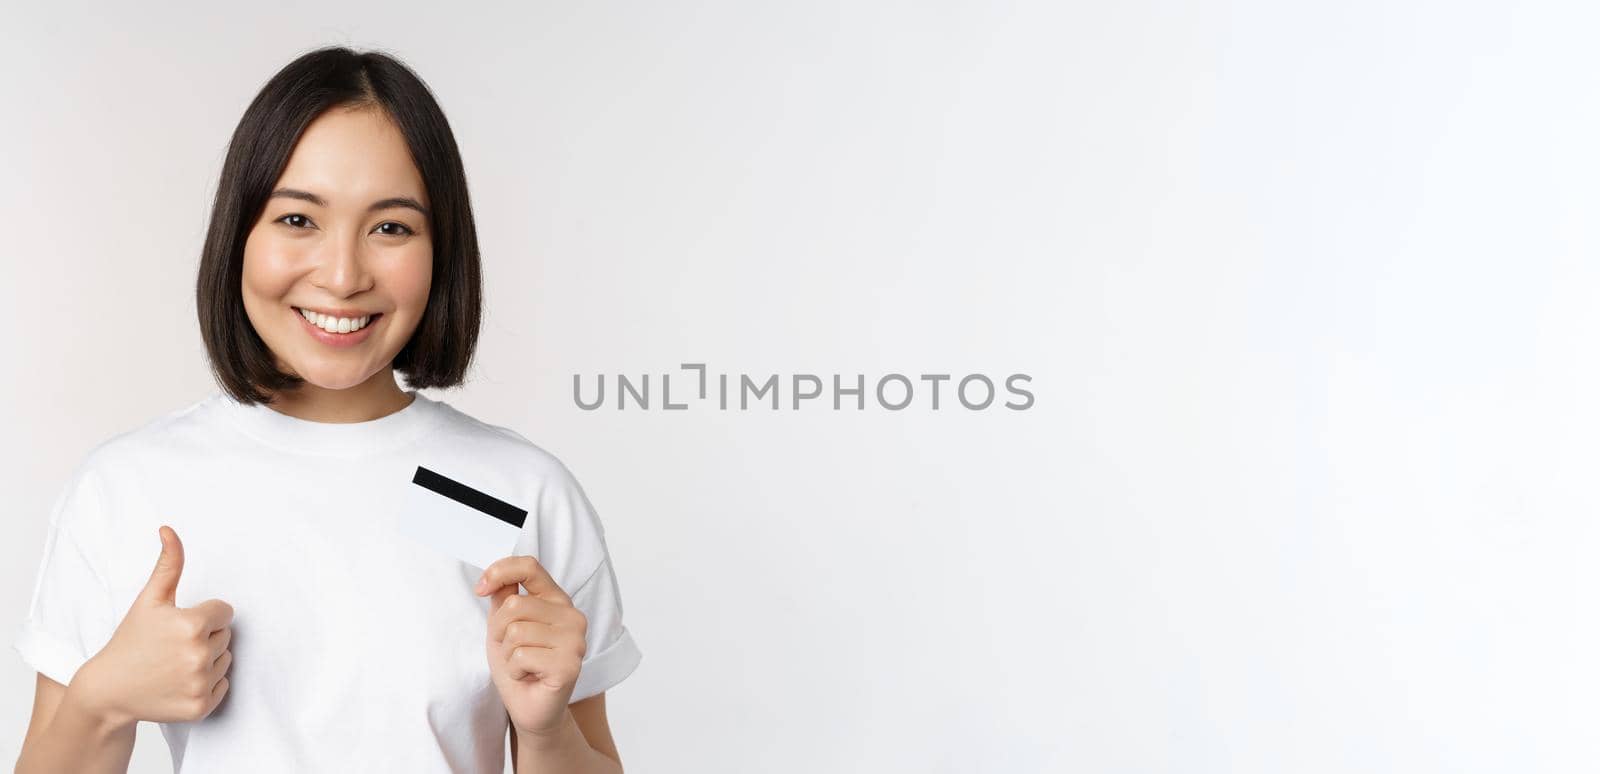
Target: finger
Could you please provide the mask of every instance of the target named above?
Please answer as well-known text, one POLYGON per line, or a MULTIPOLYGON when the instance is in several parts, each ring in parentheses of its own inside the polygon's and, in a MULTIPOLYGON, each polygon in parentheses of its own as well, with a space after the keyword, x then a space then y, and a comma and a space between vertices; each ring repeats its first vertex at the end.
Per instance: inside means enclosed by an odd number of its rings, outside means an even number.
POLYGON ((574 608, 568 605, 528 595, 513 595, 506 596, 504 601, 489 615, 489 630, 498 641, 502 638, 506 625, 515 620, 525 620, 552 625, 561 625, 566 624, 574 608))
POLYGON ((517 591, 518 587, 515 585, 501 586, 493 592, 490 603, 490 610, 488 620, 488 631, 492 633, 499 627, 504 625, 500 623, 504 616, 503 610, 505 601, 512 597, 521 596, 517 591))
POLYGON ((501 644, 503 648, 514 648, 527 646, 542 647, 574 655, 581 661, 587 656, 587 644, 582 633, 575 631, 528 621, 513 621, 508 626, 501 644))
POLYGON ((508 622, 498 631, 494 633, 496 641, 511 646, 536 645, 555 648, 560 637, 557 628, 545 622, 526 620, 513 620, 508 622))
POLYGON ((231 643, 232 631, 231 626, 213 632, 208 636, 209 653, 214 658, 221 654, 231 643))
POLYGON ((509 556, 495 561, 484 571, 476 590, 480 596, 508 584, 521 584, 530 595, 556 599, 570 599, 536 558, 531 556, 509 556))
POLYGON ((215 599, 209 599, 194 606, 191 610, 199 613, 206 626, 206 632, 214 632, 231 624, 234 616, 234 609, 228 603, 215 599))
POLYGON ((231 651, 224 651, 211 664, 207 672, 208 684, 213 686, 224 677, 233 660, 233 656, 231 651))
POLYGON ((182 544, 175 531, 171 527, 164 525, 157 530, 161 540, 161 550, 154 568, 145 586, 140 593, 140 598, 148 602, 174 604, 176 591, 184 564, 184 553, 182 544))
POLYGON ((512 594, 506 597, 504 602, 491 613, 488 622, 488 632, 498 641, 502 639, 506 626, 513 621, 524 620, 556 626, 564 621, 563 609, 572 609, 568 606, 533 596, 512 594))
POLYGON ((510 597, 519 595, 519 587, 515 584, 501 586, 493 591, 490 598, 490 607, 491 611, 498 611, 506 599, 510 597))
POLYGON ((531 556, 508 556, 495 561, 482 573, 476 589, 480 595, 507 585, 520 585, 533 595, 548 595, 552 592, 559 594, 565 594, 538 560, 531 556))
POLYGON ((228 677, 221 677, 212 688, 210 700, 202 716, 208 716, 220 703, 228 691, 230 684, 228 677))
POLYGON ((578 661, 558 650, 537 646, 519 646, 510 651, 507 656, 507 664, 510 668, 509 673, 512 679, 519 680, 530 676, 538 678, 542 682, 554 686, 575 683, 581 666, 578 661))

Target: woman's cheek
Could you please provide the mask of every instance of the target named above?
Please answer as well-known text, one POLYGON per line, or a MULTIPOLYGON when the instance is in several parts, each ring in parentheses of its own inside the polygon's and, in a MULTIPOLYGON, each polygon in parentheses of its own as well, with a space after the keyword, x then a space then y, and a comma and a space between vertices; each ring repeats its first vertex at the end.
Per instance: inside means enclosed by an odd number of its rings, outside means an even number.
POLYGON ((431 288, 432 262, 431 247, 425 246, 405 256, 405 259, 397 264, 391 286, 398 301, 409 310, 411 319, 420 320, 426 306, 431 288))
POLYGON ((299 268, 305 263, 307 247, 288 240, 275 240, 264 234, 252 234, 247 241, 244 254, 242 271, 245 284, 263 298, 275 299, 285 297, 300 272, 299 268))

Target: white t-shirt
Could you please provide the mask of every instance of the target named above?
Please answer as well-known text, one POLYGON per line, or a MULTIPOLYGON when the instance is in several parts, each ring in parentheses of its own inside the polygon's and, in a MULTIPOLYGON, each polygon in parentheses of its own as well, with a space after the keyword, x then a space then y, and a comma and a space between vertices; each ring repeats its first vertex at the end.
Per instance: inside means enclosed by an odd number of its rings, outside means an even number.
POLYGON ((601 693, 629 676, 642 657, 622 619, 623 607, 600 520, 572 474, 558 459, 511 430, 487 424, 417 392, 408 407, 373 421, 340 424, 299 420, 262 405, 246 406, 220 392, 104 442, 88 453, 56 500, 27 619, 13 645, 28 665, 63 685, 105 645, 150 576, 160 552, 159 525, 171 525, 184 544, 185 561, 175 598, 181 608, 215 597, 234 607, 229 692, 211 715, 195 723, 161 723, 177 771, 230 773, 324 771, 500 773, 509 720, 490 675, 484 647, 490 599, 472 593, 480 570, 396 531, 388 520, 417 466, 426 467, 528 511, 513 553, 534 556, 588 617, 587 650, 571 702, 601 693))

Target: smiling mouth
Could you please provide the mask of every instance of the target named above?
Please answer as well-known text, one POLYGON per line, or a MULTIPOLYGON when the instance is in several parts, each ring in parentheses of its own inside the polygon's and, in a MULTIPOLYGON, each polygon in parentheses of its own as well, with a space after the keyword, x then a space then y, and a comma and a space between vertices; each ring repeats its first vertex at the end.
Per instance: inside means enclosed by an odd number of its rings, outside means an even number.
POLYGON ((364 329, 381 317, 383 313, 372 313, 356 317, 336 317, 298 307, 291 307, 311 324, 326 332, 334 334, 350 334, 364 329))

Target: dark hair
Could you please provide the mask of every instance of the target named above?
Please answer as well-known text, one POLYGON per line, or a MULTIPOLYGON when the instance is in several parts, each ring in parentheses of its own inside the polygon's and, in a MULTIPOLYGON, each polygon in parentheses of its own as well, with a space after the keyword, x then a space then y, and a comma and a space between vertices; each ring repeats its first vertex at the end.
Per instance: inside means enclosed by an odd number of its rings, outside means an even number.
POLYGON ((412 388, 457 386, 462 383, 478 339, 482 291, 479 251, 463 165, 449 124, 429 89, 413 71, 392 56, 376 51, 360 53, 345 47, 323 47, 301 55, 267 81, 243 114, 231 138, 218 186, 198 272, 196 295, 200 328, 214 377, 223 389, 244 404, 269 402, 269 392, 298 388, 303 378, 279 371, 270 350, 251 324, 243 304, 241 287, 244 244, 305 127, 326 110, 342 106, 372 106, 384 110, 405 138, 430 200, 429 228, 433 252, 432 284, 426 308, 413 335, 391 363, 412 388))

